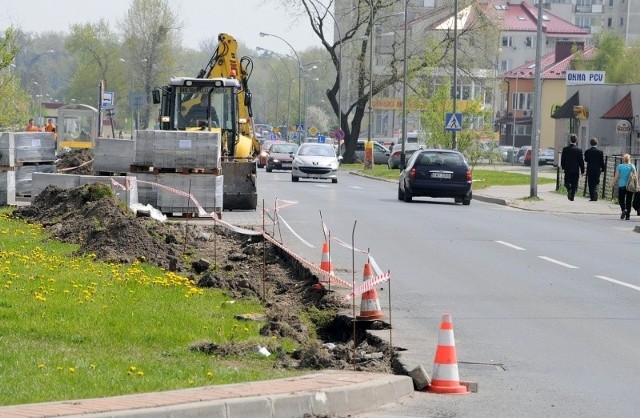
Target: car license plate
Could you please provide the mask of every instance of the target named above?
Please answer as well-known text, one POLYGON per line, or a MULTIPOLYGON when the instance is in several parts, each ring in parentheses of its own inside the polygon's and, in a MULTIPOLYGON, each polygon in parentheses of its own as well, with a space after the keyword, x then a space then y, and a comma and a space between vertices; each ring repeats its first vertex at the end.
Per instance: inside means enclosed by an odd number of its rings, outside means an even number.
POLYGON ((282 166, 284 168, 291 168, 292 166, 292 164, 290 163, 283 163, 282 166))
POLYGON ((451 179, 452 176, 451 173, 433 172, 432 171, 431 176, 432 178, 447 179, 451 179))

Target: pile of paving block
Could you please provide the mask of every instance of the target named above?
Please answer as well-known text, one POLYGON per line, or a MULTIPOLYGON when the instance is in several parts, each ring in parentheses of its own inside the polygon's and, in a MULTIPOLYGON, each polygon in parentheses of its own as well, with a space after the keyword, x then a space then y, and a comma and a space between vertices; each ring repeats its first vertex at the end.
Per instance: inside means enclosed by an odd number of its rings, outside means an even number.
POLYGON ((217 213, 222 211, 223 189, 223 177, 221 173, 220 133, 213 132, 140 131, 136 132, 136 140, 107 138, 98 138, 93 141, 93 169, 96 176, 65 174, 36 174, 33 178, 33 197, 42 191, 47 185, 52 184, 64 189, 77 187, 93 182, 101 182, 111 184, 115 192, 129 204, 138 203, 142 205, 151 205, 166 215, 199 216, 201 209, 209 213, 217 213))
POLYGON ((35 173, 55 173, 55 159, 56 145, 54 134, 49 132, 0 132, 0 205, 14 205, 17 197, 28 197, 32 195, 32 178, 35 173))

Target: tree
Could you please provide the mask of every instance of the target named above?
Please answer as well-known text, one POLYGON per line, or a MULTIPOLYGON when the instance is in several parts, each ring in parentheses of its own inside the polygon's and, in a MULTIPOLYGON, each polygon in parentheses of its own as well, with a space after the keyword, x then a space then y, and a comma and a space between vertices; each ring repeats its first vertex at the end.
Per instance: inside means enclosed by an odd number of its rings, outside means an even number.
POLYGON ((94 24, 76 24, 71 26, 71 32, 66 41, 65 47, 75 58, 78 64, 76 70, 71 79, 69 90, 69 96, 75 98, 78 102, 96 106, 100 101, 98 84, 101 80, 105 81, 106 88, 116 88, 118 74, 123 82, 122 68, 119 59, 121 54, 117 35, 109 29, 107 21, 101 20, 94 24))
POLYGON ((17 130, 22 130, 23 126, 29 115, 30 109, 30 99, 27 93, 19 87, 19 78, 16 77, 16 71, 11 67, 14 60, 19 51, 19 47, 17 43, 17 33, 13 27, 8 27, 5 31, 3 36, 0 40, 0 130, 6 131, 17 130))
POLYGON ((640 56, 639 52, 640 46, 637 42, 628 47, 625 45, 625 41, 622 35, 609 31, 598 34, 594 38, 594 43, 597 49, 594 57, 586 57, 582 51, 577 51, 576 57, 571 64, 573 69, 580 70, 605 71, 607 83, 620 84, 629 84, 640 83, 640 74, 636 69, 640 67, 640 56))
MULTIPOLYGON (((390 62, 385 64, 386 73, 371 75, 369 69, 369 50, 373 35, 374 25, 380 22, 380 18, 387 17, 400 9, 396 0, 355 0, 349 3, 337 18, 343 23, 350 22, 349 27, 341 27, 341 39, 334 39, 333 44, 328 41, 329 36, 333 37, 334 29, 334 20, 329 11, 332 4, 325 6, 317 0, 301 0, 302 6, 312 28, 329 54, 335 69, 335 79, 331 88, 325 91, 335 115, 339 115, 340 127, 345 133, 345 149, 344 158, 345 162, 353 162, 355 158, 355 147, 362 128, 362 123, 369 98, 404 80, 403 40, 398 36, 394 37, 389 56, 390 62), (340 56, 340 47, 350 41, 354 41, 363 35, 367 37, 356 44, 356 55, 350 58, 355 76, 355 96, 350 103, 341 103, 345 111, 340 111, 338 96, 341 80, 339 76, 341 67, 340 56)), ((416 57, 407 62, 407 74, 408 78, 417 71, 433 66, 433 62, 446 66, 449 61, 454 44, 452 31, 435 35, 431 33, 413 33, 407 40, 408 57, 416 57), (425 41, 433 38, 438 45, 437 51, 441 54, 430 62, 422 59, 425 41)), ((488 24, 480 18, 476 24, 471 23, 458 31, 458 38, 473 37, 478 28, 488 24)), ((432 17, 433 21, 445 14, 451 15, 449 5, 442 8, 432 17)), ((284 0, 294 9, 294 2, 284 0)))
MULTIPOLYGON (((157 85, 165 85, 172 71, 180 60, 182 51, 180 34, 181 26, 176 13, 172 11, 167 0, 133 0, 122 25, 124 36, 124 45, 129 62, 138 64, 133 66, 133 80, 140 90, 149 97, 153 88, 157 85)), ((141 111, 141 124, 140 129, 145 129, 149 126, 151 106, 147 105, 141 111)))

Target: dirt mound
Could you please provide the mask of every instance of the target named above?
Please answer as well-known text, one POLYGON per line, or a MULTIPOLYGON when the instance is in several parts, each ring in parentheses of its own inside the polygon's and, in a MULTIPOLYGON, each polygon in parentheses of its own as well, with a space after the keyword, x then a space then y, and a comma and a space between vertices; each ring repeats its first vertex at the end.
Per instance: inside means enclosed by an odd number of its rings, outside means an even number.
MULTIPOLYGON (((282 367, 335 368, 355 367, 365 370, 390 371, 388 351, 380 341, 374 342, 366 332, 369 323, 358 323, 356 334, 357 348, 353 349, 351 320, 340 316, 328 320, 322 316, 329 312, 336 312, 346 307, 339 296, 317 285, 318 279, 305 267, 293 260, 277 247, 262 242, 262 236, 241 236, 219 226, 188 224, 184 222, 161 222, 148 218, 137 217, 116 198, 108 186, 97 183, 70 190, 62 190, 54 186, 47 186, 35 199, 31 206, 18 208, 13 212, 14 216, 43 225, 55 238, 65 242, 80 244, 77 254, 94 254, 98 260, 121 263, 130 263, 141 260, 187 276, 199 286, 223 289, 235 298, 256 297, 263 299, 267 309, 265 318, 242 318, 249 320, 267 320, 261 331, 262 335, 275 337, 266 349, 276 355, 278 365, 282 367), (303 348, 289 356, 282 354, 277 339, 287 337, 300 343, 303 348), (310 330, 301 317, 303 313, 315 318, 315 330, 310 330), (327 344, 316 340, 314 335, 319 335, 327 344)), ((243 353, 260 348, 241 345, 221 346, 208 342, 193 343, 189 349, 219 355, 243 353)))
POLYGON ((84 175, 94 175, 93 162, 93 150, 77 149, 67 151, 59 155, 55 163, 58 172, 64 173, 84 175))

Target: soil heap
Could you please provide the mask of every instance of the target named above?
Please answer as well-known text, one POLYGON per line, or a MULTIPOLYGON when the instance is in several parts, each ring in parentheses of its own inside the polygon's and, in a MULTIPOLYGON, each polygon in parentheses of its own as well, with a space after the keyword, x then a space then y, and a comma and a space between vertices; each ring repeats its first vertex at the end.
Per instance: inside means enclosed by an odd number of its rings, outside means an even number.
MULTIPOLYGON (((240 236, 219 225, 201 225, 184 222, 160 222, 151 218, 137 217, 118 200, 108 186, 98 183, 64 191, 54 186, 48 186, 34 200, 31 206, 19 207, 13 212, 14 216, 43 225, 55 238, 65 242, 79 244, 78 254, 94 253, 98 260, 120 263, 131 263, 137 260, 148 262, 170 271, 175 271, 188 277, 201 287, 221 288, 236 298, 247 297, 263 298, 267 307, 266 324, 261 331, 264 336, 289 337, 299 342, 303 348, 297 352, 278 356, 278 364, 283 367, 324 368, 347 368, 356 364, 359 369, 390 372, 389 349, 378 339, 366 333, 366 326, 358 325, 356 332, 357 348, 353 349, 352 326, 351 319, 338 314, 315 324, 317 335, 325 341, 314 340, 312 333, 299 318, 302 311, 315 310, 315 317, 323 317, 318 312, 336 312, 346 307, 338 296, 317 285, 318 279, 306 268, 291 260, 277 247, 262 241, 262 236, 240 236), (193 260, 188 264, 184 259, 193 260)), ((256 348, 234 344, 224 347, 205 341, 195 343, 189 348, 219 355, 242 352, 256 348)), ((272 352, 279 349, 275 347, 268 347, 272 352)), ((77 160, 67 160, 72 165, 77 160)))

